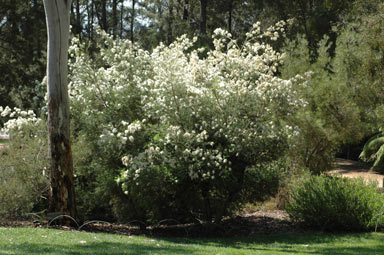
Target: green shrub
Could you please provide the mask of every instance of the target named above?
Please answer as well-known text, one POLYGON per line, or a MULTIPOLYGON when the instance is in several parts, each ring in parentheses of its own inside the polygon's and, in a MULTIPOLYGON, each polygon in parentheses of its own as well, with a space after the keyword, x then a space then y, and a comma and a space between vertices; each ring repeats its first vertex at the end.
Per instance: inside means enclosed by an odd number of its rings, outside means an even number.
POLYGON ((194 221, 195 219, 220 221, 225 216, 231 215, 245 204, 263 201, 276 194, 281 180, 282 170, 285 166, 284 163, 278 161, 261 164, 244 169, 244 173, 232 173, 225 175, 218 175, 214 178, 208 178, 203 181, 191 180, 188 175, 183 175, 183 169, 173 168, 169 165, 165 165, 146 169, 138 179, 133 175, 129 175, 123 184, 126 191, 127 196, 131 198, 132 206, 131 215, 137 211, 141 212, 144 219, 155 222, 162 219, 171 218, 186 222, 194 221), (173 176, 178 176, 178 181, 173 180, 173 176), (146 189, 142 189, 143 185, 146 189))
POLYGON ((319 42, 318 49, 318 57, 316 61, 311 64, 309 52, 307 50, 308 41, 305 37, 299 36, 296 40, 288 41, 286 45, 287 60, 281 69, 282 77, 289 77, 296 74, 305 75, 310 75, 307 86, 300 90, 300 95, 308 104, 290 118, 289 125, 294 127, 293 134, 289 142, 291 148, 289 151, 292 159, 303 168, 307 168, 317 174, 328 170, 337 152, 341 145, 355 141, 359 141, 364 135, 367 126, 362 122, 360 114, 361 110, 356 103, 356 98, 359 94, 350 89, 348 83, 343 80, 346 70, 338 70, 342 67, 333 63, 337 60, 343 61, 348 55, 343 53, 340 48, 343 44, 339 43, 337 49, 337 57, 332 59, 329 53, 332 46, 329 42, 329 37, 325 37, 319 42))
POLYGON ((19 131, 19 135, 14 137, 8 142, 6 147, 0 150, 0 216, 7 218, 17 218, 31 211, 48 191, 49 185, 48 179, 44 174, 47 170, 49 164, 47 155, 48 151, 47 147, 46 130, 41 126, 26 127, 21 131, 19 131), (40 132, 45 134, 37 134, 36 131, 40 132), (39 138, 44 137, 43 140, 39 138))
POLYGON ((286 208, 287 213, 291 216, 293 220, 307 227, 319 230, 333 231, 338 230, 368 230, 375 226, 376 222, 376 217, 382 209, 384 204, 384 198, 382 194, 378 193, 376 185, 372 183, 366 184, 363 179, 351 179, 321 175, 319 176, 312 176, 302 179, 296 187, 292 188, 290 196, 290 200, 286 208))
POLYGON ((374 171, 377 171, 382 173, 384 170, 383 168, 384 164, 384 139, 383 134, 381 131, 380 133, 374 136, 367 141, 359 157, 363 160, 367 162, 374 162, 372 168, 370 168, 374 171))

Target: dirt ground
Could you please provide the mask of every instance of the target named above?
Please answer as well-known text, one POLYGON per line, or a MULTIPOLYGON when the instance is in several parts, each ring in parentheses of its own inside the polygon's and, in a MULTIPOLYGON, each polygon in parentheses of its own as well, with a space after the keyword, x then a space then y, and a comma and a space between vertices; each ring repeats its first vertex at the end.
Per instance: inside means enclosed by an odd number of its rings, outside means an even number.
POLYGON ((72 231, 101 232, 114 234, 129 235, 141 235, 161 237, 225 237, 252 236, 263 234, 268 234, 300 231, 289 218, 289 217, 283 210, 261 210, 250 213, 243 214, 230 218, 224 220, 219 224, 208 222, 199 222, 188 224, 182 224, 172 220, 165 221, 146 227, 146 229, 142 229, 133 222, 130 224, 122 224, 102 222, 94 222, 90 224, 82 225, 79 231, 79 226, 72 228, 60 226, 55 226, 54 223, 48 226, 48 222, 44 221, 34 221, 30 220, 24 221, 10 221, 0 220, 0 226, 7 227, 25 227, 46 228, 46 227, 72 231))
POLYGON ((380 188, 384 188, 384 175, 376 172, 370 171, 370 167, 366 164, 361 162, 354 161, 345 159, 337 158, 332 167, 331 174, 340 175, 344 177, 353 178, 362 178, 368 181, 377 181, 379 189, 380 188))

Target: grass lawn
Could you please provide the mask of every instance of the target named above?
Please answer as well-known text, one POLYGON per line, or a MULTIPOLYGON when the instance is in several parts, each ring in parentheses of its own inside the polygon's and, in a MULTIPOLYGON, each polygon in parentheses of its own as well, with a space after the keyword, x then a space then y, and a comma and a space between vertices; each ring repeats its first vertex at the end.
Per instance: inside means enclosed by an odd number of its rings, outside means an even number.
POLYGON ((78 255, 85 254, 103 255, 128 254, 165 254, 169 255, 188 254, 214 255, 261 254, 271 255, 278 254, 321 254, 340 255, 375 254, 380 255, 384 254, 384 233, 342 234, 300 233, 290 233, 271 235, 263 235, 251 238, 209 239, 165 238, 156 238, 140 236, 123 236, 110 234, 75 232, 47 229, 19 228, 0 228, 0 254, 16 254, 20 255, 51 254, 61 255, 74 254, 78 255))

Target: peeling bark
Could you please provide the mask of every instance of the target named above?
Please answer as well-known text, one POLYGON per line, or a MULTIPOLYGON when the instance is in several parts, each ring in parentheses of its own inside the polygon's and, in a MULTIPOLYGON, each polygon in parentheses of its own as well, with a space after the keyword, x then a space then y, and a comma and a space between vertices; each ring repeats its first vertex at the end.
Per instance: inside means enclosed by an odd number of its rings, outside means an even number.
MULTIPOLYGON (((48 107, 48 122, 50 157, 50 179, 51 187, 49 209, 52 212, 59 212, 76 218, 75 196, 74 187, 73 166, 70 141, 69 110, 68 81, 68 56, 70 16, 71 0, 44 0, 44 4, 48 33, 47 73, 48 107)), ((61 223, 69 224, 68 220, 65 220, 61 223)))

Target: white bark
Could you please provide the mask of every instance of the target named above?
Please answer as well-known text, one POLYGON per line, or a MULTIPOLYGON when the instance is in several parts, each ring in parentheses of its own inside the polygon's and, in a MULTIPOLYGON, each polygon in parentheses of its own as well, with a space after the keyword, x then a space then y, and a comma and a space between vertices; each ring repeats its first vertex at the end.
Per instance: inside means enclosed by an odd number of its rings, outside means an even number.
POLYGON ((69 117, 68 77, 68 56, 69 36, 70 14, 71 0, 44 0, 44 4, 48 33, 47 75, 48 105, 48 121, 50 148, 51 164, 50 174, 51 186, 50 211, 59 211, 74 217, 76 213, 75 206, 73 180, 73 167, 70 142, 69 117))

